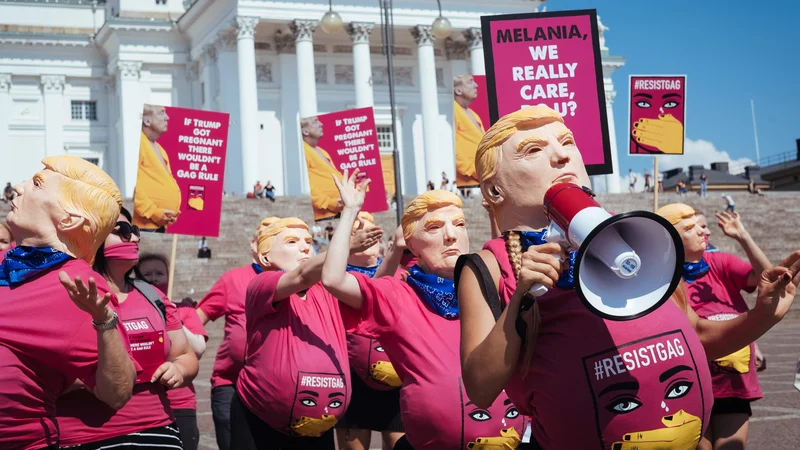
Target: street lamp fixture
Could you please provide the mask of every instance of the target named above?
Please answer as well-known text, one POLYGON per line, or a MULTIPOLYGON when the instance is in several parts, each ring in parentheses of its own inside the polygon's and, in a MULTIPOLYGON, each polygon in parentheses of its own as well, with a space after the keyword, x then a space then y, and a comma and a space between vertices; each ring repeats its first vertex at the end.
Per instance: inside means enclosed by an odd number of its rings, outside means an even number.
POLYGON ((332 0, 329 0, 329 11, 322 17, 320 25, 323 31, 327 33, 332 34, 337 32, 341 30, 343 23, 341 16, 336 12, 332 10, 332 0))
POLYGON ((449 20, 442 16, 441 0, 437 0, 439 15, 434 21, 432 25, 432 32, 434 36, 438 39, 444 39, 448 38, 451 34, 452 30, 452 26, 449 20))

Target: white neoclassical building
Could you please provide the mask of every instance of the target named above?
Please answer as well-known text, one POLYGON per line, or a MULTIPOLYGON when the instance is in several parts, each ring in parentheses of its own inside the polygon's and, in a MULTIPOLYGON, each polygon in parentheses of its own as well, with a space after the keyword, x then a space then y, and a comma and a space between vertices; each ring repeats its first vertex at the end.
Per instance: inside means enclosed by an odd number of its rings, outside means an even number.
MULTIPOLYGON (((386 58, 382 51, 381 17, 378 0, 333 0, 331 7, 343 18, 344 26, 336 33, 327 34, 317 25, 330 6, 323 0, 273 1, 257 0, 0 0, 0 182, 17 183, 40 167, 39 161, 46 155, 71 154, 93 161, 113 176, 127 197, 133 195, 143 103, 206 109, 231 113, 225 181, 226 191, 240 194, 250 189, 256 180, 271 180, 279 194, 300 194, 308 191, 298 118, 355 107, 374 106, 381 150, 390 154, 392 142, 386 58)), ((442 13, 454 27, 449 39, 436 40, 430 26, 439 14, 436 0, 397 1, 393 10, 395 49, 393 61, 397 99, 398 143, 401 159, 400 174, 405 194, 414 194, 424 190, 429 179, 438 185, 443 170, 454 180, 452 75, 484 73, 480 15, 537 11, 545 0, 443 0, 442 13)), ((625 61, 609 55, 603 41, 605 84, 616 171, 616 153, 611 107, 615 93, 610 74, 625 61)), ((617 177, 609 177, 608 190, 618 190, 617 177)))

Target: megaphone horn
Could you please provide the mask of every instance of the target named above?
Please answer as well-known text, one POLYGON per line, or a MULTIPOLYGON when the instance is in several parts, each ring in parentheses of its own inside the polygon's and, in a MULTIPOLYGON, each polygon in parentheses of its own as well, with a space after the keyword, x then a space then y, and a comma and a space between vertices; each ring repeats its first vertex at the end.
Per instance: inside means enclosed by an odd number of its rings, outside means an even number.
MULTIPOLYGON (((564 246, 578 251, 573 272, 579 297, 586 307, 603 318, 615 320, 628 320, 643 316, 656 309, 669 299, 680 281, 683 262, 683 246, 679 235, 673 226, 662 217, 644 210, 612 215, 597 203, 590 189, 569 183, 561 183, 552 186, 545 194, 544 209, 551 222, 547 230, 547 242, 559 242, 564 246)), ((529 291, 535 296, 540 296, 547 292, 547 287, 537 283, 529 291)))

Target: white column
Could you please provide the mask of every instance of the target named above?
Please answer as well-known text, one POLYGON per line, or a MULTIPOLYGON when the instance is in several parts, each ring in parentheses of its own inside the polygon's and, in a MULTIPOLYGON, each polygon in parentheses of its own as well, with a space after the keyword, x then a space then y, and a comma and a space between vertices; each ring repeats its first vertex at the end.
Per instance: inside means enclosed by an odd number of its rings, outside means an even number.
POLYGON ((217 106, 215 98, 217 89, 216 86, 216 73, 217 49, 217 45, 207 45, 204 47, 201 80, 202 78, 201 89, 201 108, 208 110, 217 110, 217 106))
POLYGON ((65 76, 61 75, 42 75, 41 80, 44 102, 45 132, 45 156, 52 156, 64 153, 64 117, 65 113, 63 92, 65 83, 65 76))
POLYGON ((281 85, 280 94, 281 127, 282 131, 283 148, 278 150, 282 152, 284 188, 287 195, 299 195, 304 193, 304 187, 309 183, 303 179, 305 172, 305 161, 300 134, 298 101, 299 95, 299 83, 297 75, 297 61, 295 40, 292 34, 278 28, 274 37, 275 46, 278 53, 281 85))
POLYGON ((238 16, 236 20, 238 65, 240 126, 241 138, 243 181, 242 192, 248 192, 250 188, 258 178, 258 123, 257 119, 258 107, 258 97, 256 75, 256 67, 254 43, 254 30, 260 19, 253 17, 246 17, 238 16))
POLYGON ((615 128, 615 124, 613 110, 613 102, 616 95, 611 78, 605 79, 605 91, 607 115, 611 151, 612 173, 605 175, 606 183, 606 193, 620 193, 620 178, 621 174, 619 170, 619 161, 615 128))
POLYGON ((295 20, 290 23, 290 29, 294 35, 297 60, 297 75, 299 87, 299 113, 301 118, 314 116, 317 115, 317 104, 315 70, 313 42, 313 34, 318 23, 316 20, 295 20))
POLYGON ((369 42, 374 23, 354 22, 348 25, 348 32, 353 42, 354 78, 356 101, 356 108, 369 107, 374 105, 372 82, 371 57, 369 42))
POLYGON ((246 191, 242 191, 242 187, 248 183, 244 178, 243 148, 242 144, 243 140, 240 112, 239 63, 237 52, 237 35, 227 31, 219 34, 217 42, 217 57, 216 72, 217 81, 214 95, 218 111, 229 113, 229 129, 225 173, 225 191, 241 195, 250 190, 248 186, 246 191))
MULTIPOLYGON (((441 159, 451 152, 444 151, 440 148, 438 132, 439 114, 438 94, 434 50, 433 44, 435 39, 430 25, 418 25, 411 28, 411 33, 418 46, 418 62, 423 126, 424 158, 426 178, 425 182, 432 181, 437 188, 440 186, 442 172, 446 172, 450 180, 454 179, 454 167, 449 167, 441 159)), ((417 164, 422 162, 417 160, 417 164)))
POLYGON ((132 197, 134 193, 138 166, 139 145, 141 132, 141 117, 143 109, 139 80, 142 62, 138 61, 118 61, 116 66, 117 74, 117 94, 119 110, 117 132, 118 155, 122 155, 118 160, 119 166, 117 170, 123 176, 116 182, 124 197, 132 197))
POLYGON ((115 180, 120 180, 124 175, 119 172, 120 165, 119 161, 122 157, 118 150, 118 134, 115 128, 117 123, 118 109, 115 83, 113 78, 106 80, 104 84, 106 96, 105 103, 105 122, 108 132, 108 136, 104 158, 103 169, 115 180))
MULTIPOLYGON (((5 149, 2 151, 10 152, 9 128, 11 116, 11 101, 10 97, 11 79, 11 74, 0 73, 0 149, 5 149)), ((12 184, 12 185, 16 183, 16 179, 12 184)))
POLYGON ((469 28, 463 33, 466 40, 470 47, 470 62, 472 75, 485 75, 484 53, 483 49, 482 32, 481 28, 469 28))

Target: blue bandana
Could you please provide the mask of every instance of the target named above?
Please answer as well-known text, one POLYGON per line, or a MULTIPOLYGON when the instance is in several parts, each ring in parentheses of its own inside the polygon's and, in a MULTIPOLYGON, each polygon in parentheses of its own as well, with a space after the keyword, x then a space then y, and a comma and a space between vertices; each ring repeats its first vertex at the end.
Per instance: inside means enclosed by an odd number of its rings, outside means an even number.
POLYGON ((263 270, 259 264, 253 263, 251 265, 256 274, 260 274, 264 271, 263 270))
MULTIPOLYGON (((546 234, 546 230, 540 232, 532 231, 517 231, 520 235, 520 240, 523 251, 527 251, 530 246, 535 245, 541 245, 547 243, 546 234)), ((565 289, 574 289, 574 270, 577 252, 573 251, 569 253, 569 269, 565 272, 562 273, 556 285, 560 288, 565 289)))
POLYGON ((458 303, 453 280, 444 279, 435 275, 425 273, 417 264, 409 269, 409 275, 406 281, 422 299, 426 301, 437 314, 449 320, 457 319, 459 315, 458 303))
POLYGON ((378 268, 382 263, 382 259, 378 257, 378 264, 372 267, 362 267, 350 265, 347 265, 346 272, 357 272, 366 275, 371 278, 375 276, 378 268))
POLYGON ((21 247, 17 247, 8 251, 5 256, 5 260, 0 265, 0 286, 9 286, 13 287, 19 285, 43 272, 72 258, 72 257, 64 253, 48 247, 42 248, 25 246, 21 247))
POLYGON ((682 277, 687 283, 691 283, 695 281, 702 276, 710 271, 710 267, 703 257, 699 262, 693 263, 684 263, 683 269, 683 273, 682 277))

